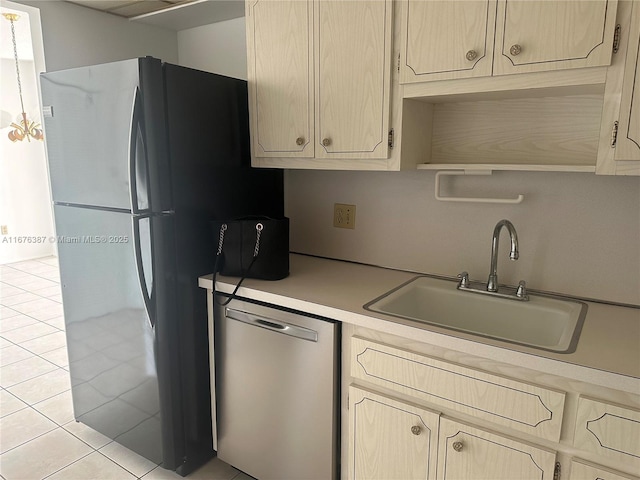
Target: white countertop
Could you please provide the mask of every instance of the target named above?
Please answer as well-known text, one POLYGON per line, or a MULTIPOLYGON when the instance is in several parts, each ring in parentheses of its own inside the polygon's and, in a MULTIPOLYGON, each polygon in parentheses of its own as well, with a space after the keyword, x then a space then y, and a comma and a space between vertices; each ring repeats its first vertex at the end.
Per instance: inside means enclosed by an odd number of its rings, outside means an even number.
MULTIPOLYGON (((236 295, 396 335, 493 360, 523 366, 543 372, 640 395, 640 309, 591 302, 587 302, 588 310, 576 351, 569 354, 549 352, 458 332, 365 310, 363 305, 418 275, 413 273, 314 257, 292 254, 290 258, 290 276, 279 281, 246 280, 236 295)), ((216 288, 219 292, 232 293, 238 278, 218 276, 216 288)), ((211 274, 199 278, 199 285, 209 290, 213 288, 211 274)))

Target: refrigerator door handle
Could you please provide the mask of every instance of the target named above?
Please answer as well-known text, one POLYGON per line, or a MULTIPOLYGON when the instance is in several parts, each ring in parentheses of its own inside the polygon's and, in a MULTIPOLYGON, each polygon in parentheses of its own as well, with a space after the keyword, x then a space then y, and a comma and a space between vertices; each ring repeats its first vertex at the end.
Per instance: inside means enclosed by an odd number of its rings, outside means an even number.
POLYGON ((150 207, 148 193, 148 183, 147 152, 144 135, 144 122, 142 98, 139 87, 136 87, 134 92, 131 119, 131 127, 129 141, 128 163, 131 207, 133 215, 149 211, 150 207))
MULTIPOLYGON (((145 277, 144 263, 142 257, 142 250, 140 232, 140 221, 147 218, 151 223, 151 217, 147 216, 132 216, 133 230, 134 253, 136 264, 136 270, 138 277, 138 281, 149 323, 152 329, 155 327, 155 311, 145 277)), ((151 291, 153 292, 155 284, 155 276, 152 271, 152 280, 151 291)))

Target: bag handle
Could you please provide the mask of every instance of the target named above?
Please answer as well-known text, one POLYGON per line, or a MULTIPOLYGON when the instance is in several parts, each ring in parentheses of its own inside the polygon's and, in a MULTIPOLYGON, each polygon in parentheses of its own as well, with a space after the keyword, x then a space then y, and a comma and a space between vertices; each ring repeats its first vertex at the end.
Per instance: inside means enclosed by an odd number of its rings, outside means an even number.
MULTIPOLYGON (((229 304, 235 297, 237 292, 249 273, 257 258, 259 253, 260 243, 260 239, 264 226, 261 222, 258 222, 255 227, 256 231, 256 241, 252 260, 249 265, 246 271, 243 275, 228 299, 223 302, 218 302, 220 305, 225 306, 229 304)), ((220 228, 219 243, 214 266, 213 281, 213 287, 215 292, 216 276, 217 278, 219 259, 223 251, 224 239, 225 233, 228 227, 226 223, 223 223, 220 228)), ((215 302, 215 295, 214 300, 215 302)))

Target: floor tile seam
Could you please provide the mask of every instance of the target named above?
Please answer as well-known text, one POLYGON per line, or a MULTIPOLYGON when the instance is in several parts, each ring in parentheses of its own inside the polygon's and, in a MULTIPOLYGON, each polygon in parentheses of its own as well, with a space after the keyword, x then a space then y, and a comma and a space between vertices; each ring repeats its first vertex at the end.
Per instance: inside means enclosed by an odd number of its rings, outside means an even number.
MULTIPOLYGON (((54 365, 58 368, 64 369, 68 372, 67 368, 60 366, 56 364, 50 360, 44 357, 40 354, 37 354, 18 344, 14 344, 14 346, 18 346, 28 351, 29 352, 34 356, 41 358, 41 359, 53 364, 54 365)), ((41 352, 44 353, 49 353, 59 349, 64 348, 66 349, 66 345, 63 347, 59 347, 52 350, 45 352, 41 352)), ((13 362, 10 364, 12 364, 17 362, 13 362)))
POLYGON ((153 462, 154 466, 149 470, 140 476, 137 475, 116 460, 110 457, 101 451, 103 449, 109 445, 114 444, 114 443, 130 451, 135 454, 136 453, 120 444, 114 440, 113 440, 108 443, 96 451, 102 455, 106 458, 119 466, 132 475, 136 478, 139 479, 143 477, 152 471, 160 465, 153 462))
MULTIPOLYGON (((31 315, 19 312, 20 313, 25 316, 27 316, 32 319, 56 329, 60 331, 65 331, 58 328, 53 325, 48 324, 47 322, 56 318, 63 317, 64 319, 64 315, 62 315, 45 320, 41 320, 32 316, 31 315)), ((20 328, 24 328, 29 327, 34 325, 36 324, 31 324, 21 327, 17 327, 20 328)), ((42 336, 48 335, 49 334, 45 334, 37 337, 35 337, 32 339, 39 338, 42 336)), ((11 331, 16 329, 11 329, 13 330, 8 330, 11 331)), ((56 333, 58 332, 54 332, 52 333, 56 333)), ((11 318, 13 317, 8 317, 11 318)), ((5 333, 7 332, 2 332, 5 333)), ((27 341, 29 340, 24 340, 27 341)))
MULTIPOLYGON (((17 383, 13 384, 9 387, 3 387, 4 389, 11 388, 15 386, 25 382, 39 377, 48 373, 50 373, 56 369, 62 368, 38 354, 34 353, 27 349, 23 347, 22 348, 30 352, 34 356, 39 358, 51 364, 56 367, 56 368, 48 372, 43 373, 17 383)), ((2 367, 10 365, 17 363, 21 361, 27 360, 30 358, 24 358, 26 359, 19 360, 6 365, 2 365, 2 367)), ((46 351, 42 353, 47 353, 46 351)), ((20 346, 21 345, 15 345, 20 346)))
MULTIPOLYGON (((40 272, 34 273, 30 271, 17 268, 13 267, 8 267, 19 272, 32 276, 36 276, 40 278, 45 278, 38 275, 44 273, 45 272, 40 272)), ((58 267, 40 262, 38 263, 40 263, 47 266, 57 270, 59 274, 59 265, 58 267)), ((12 273, 14 272, 9 272, 12 273)))
MULTIPOLYGON (((50 350, 42 351, 38 353, 34 352, 27 347, 21 345, 24 343, 51 335, 54 335, 60 333, 65 333, 65 331, 63 330, 58 329, 59 331, 48 334, 28 340, 19 344, 20 347, 30 352, 35 355, 40 356, 41 354, 48 353, 55 350, 62 348, 66 348, 66 336, 65 339, 65 344, 62 346, 58 346, 51 349, 50 350)), ((57 328, 52 325, 50 325, 54 328, 57 328)), ((45 323, 47 322, 42 322, 45 323)))
MULTIPOLYGON (((12 332, 16 330, 21 328, 34 327, 37 323, 31 323, 29 324, 20 326, 3 331, 0 335, 1 336, 7 333, 12 332)), ((49 324, 47 320, 40 320, 34 317, 24 314, 22 315, 27 316, 31 319, 43 324, 47 325, 60 331, 66 331, 59 328, 49 324)), ((46 333, 42 335, 24 340, 19 343, 25 342, 39 338, 54 333, 59 333, 57 332, 49 332, 51 333, 46 333)), ((52 320, 59 317, 54 317, 49 320, 52 320)), ((13 343, 17 343, 11 340, 7 339, 13 343)), ((9 317, 12 318, 14 317, 9 317)))
MULTIPOLYGON (((19 314, 23 312, 20 312, 8 306, 2 305, 3 308, 6 308, 14 311, 15 312, 19 314)), ((9 317, 7 318, 12 318, 10 317, 9 317)))
MULTIPOLYGON (((47 320, 51 320, 55 319, 53 318, 64 317, 64 312, 62 315, 58 315, 53 317, 47 318, 49 319, 43 320, 39 319, 29 314, 23 314, 28 316, 30 316, 29 317, 37 320, 42 322, 46 322, 47 320)), ((31 313, 35 313, 41 311, 39 310, 35 312, 31 312, 31 313)), ((60 303, 58 304, 62 306, 62 304, 60 303)), ((58 327, 53 327, 56 328, 58 327)), ((58 303, 57 301, 56 303, 58 303)))
MULTIPOLYGON (((60 427, 54 422, 54 427, 38 435, 7 450, 0 453, 0 462, 2 457, 3 456, 8 453, 15 449, 27 444, 55 430, 60 427)), ((32 409, 37 412, 36 413, 40 414, 41 413, 36 411, 38 410, 32 409)))
MULTIPOLYGON (((74 418, 75 419, 68 422, 61 426, 65 431, 79 440, 91 447, 95 451, 99 451, 99 448, 102 448, 107 445, 114 442, 111 438, 107 443, 103 445, 98 448, 96 448, 91 445, 86 441, 74 433, 65 428, 65 426, 66 426, 73 423, 83 423, 78 421, 74 418)), ((95 432, 100 433, 95 430, 94 429, 95 432)), ((86 426, 90 429, 91 427, 86 426)), ((109 438, 107 437, 105 436, 105 438, 109 438)), ((87 424, 82 424, 85 425, 87 424)))
MULTIPOLYGON (((20 385, 25 383, 36 379, 45 375, 52 374, 50 373, 55 372, 55 370, 53 370, 37 376, 36 376, 24 381, 18 383, 7 388, 14 388, 20 385)), ((71 390, 70 388, 65 390, 61 392, 56 393, 48 397, 42 399, 35 403, 37 403, 52 398, 52 397, 64 392, 67 391, 71 390)), ((64 370, 67 371, 61 367, 58 367, 56 364, 56 369, 64 370)), ((17 397, 21 400, 26 403, 28 403, 26 401, 19 397, 17 397)), ((29 403, 27 404, 31 405, 33 404, 29 403)), ((48 362, 51 363, 53 362, 48 362)))
MULTIPOLYGON (((30 358, 21 358, 23 359, 13 361, 9 363, 2 363, 0 364, 0 368, 11 365, 18 362, 29 359, 30 358)), ((29 350, 19 345, 12 345, 20 348, 28 352, 33 356, 36 356, 36 354, 35 354, 29 350)), ((6 347, 4 348, 9 348, 10 346, 6 347)))
MULTIPOLYGON (((2 302, 6 299, 19 295, 23 295, 26 293, 40 297, 37 299, 32 299, 17 303, 12 305, 21 305, 28 302, 33 301, 37 301, 41 299, 45 299, 60 303, 53 300, 50 297, 58 295, 57 293, 47 296, 36 293, 38 291, 29 291, 25 290, 24 292, 0 297, 0 305, 10 308, 13 306, 11 305, 7 305, 2 302)), ((19 288, 18 286, 13 288, 19 288)), ((43 288, 49 288, 48 286, 43 288)))
MULTIPOLYGON (((1 335, 15 330, 21 328, 29 327, 30 326, 35 325, 35 323, 30 323, 30 324, 18 326, 14 328, 11 328, 7 330, 2 331, 0 334, 1 335)), ((39 322, 43 322, 40 320, 34 319, 33 317, 29 317, 30 319, 35 320, 39 322)), ((5 320, 9 320, 14 318, 17 316, 13 316, 8 318, 5 320)), ((27 315, 22 314, 25 316, 27 315)))
POLYGON ((2 417, 3 418, 5 417, 13 414, 30 407, 30 405, 25 402, 21 399, 11 392, 2 387, 0 387, 0 391, 1 389, 25 405, 19 409, 12 412, 2 417))
POLYGON ((64 469, 69 467, 74 464, 78 462, 92 454, 96 452, 95 448, 93 450, 72 462, 47 475, 42 478, 42 480, 44 480, 50 477, 64 469))
MULTIPOLYGON (((47 414, 37 409, 37 405, 46 401, 50 400, 56 396, 61 395, 70 390, 67 390, 51 397, 48 399, 42 400, 32 405, 29 405, 29 407, 35 410, 35 411, 54 423, 59 427, 64 428, 62 427, 70 422, 60 423, 47 415, 47 414)), ((71 421, 75 421, 75 418, 71 421)))

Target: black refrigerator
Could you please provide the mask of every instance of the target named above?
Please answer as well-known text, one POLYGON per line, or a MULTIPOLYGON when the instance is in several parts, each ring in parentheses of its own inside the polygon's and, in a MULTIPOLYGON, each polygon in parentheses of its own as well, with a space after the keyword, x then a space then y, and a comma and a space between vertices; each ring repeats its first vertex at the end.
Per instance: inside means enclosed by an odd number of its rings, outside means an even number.
POLYGON ((76 419, 163 467, 185 475, 213 456, 206 295, 196 284, 199 276, 213 271, 216 244, 210 222, 248 215, 283 216, 283 179, 281 171, 250 169, 247 86, 245 81, 176 66, 150 57, 41 74, 45 134, 55 220, 74 412, 76 419))

